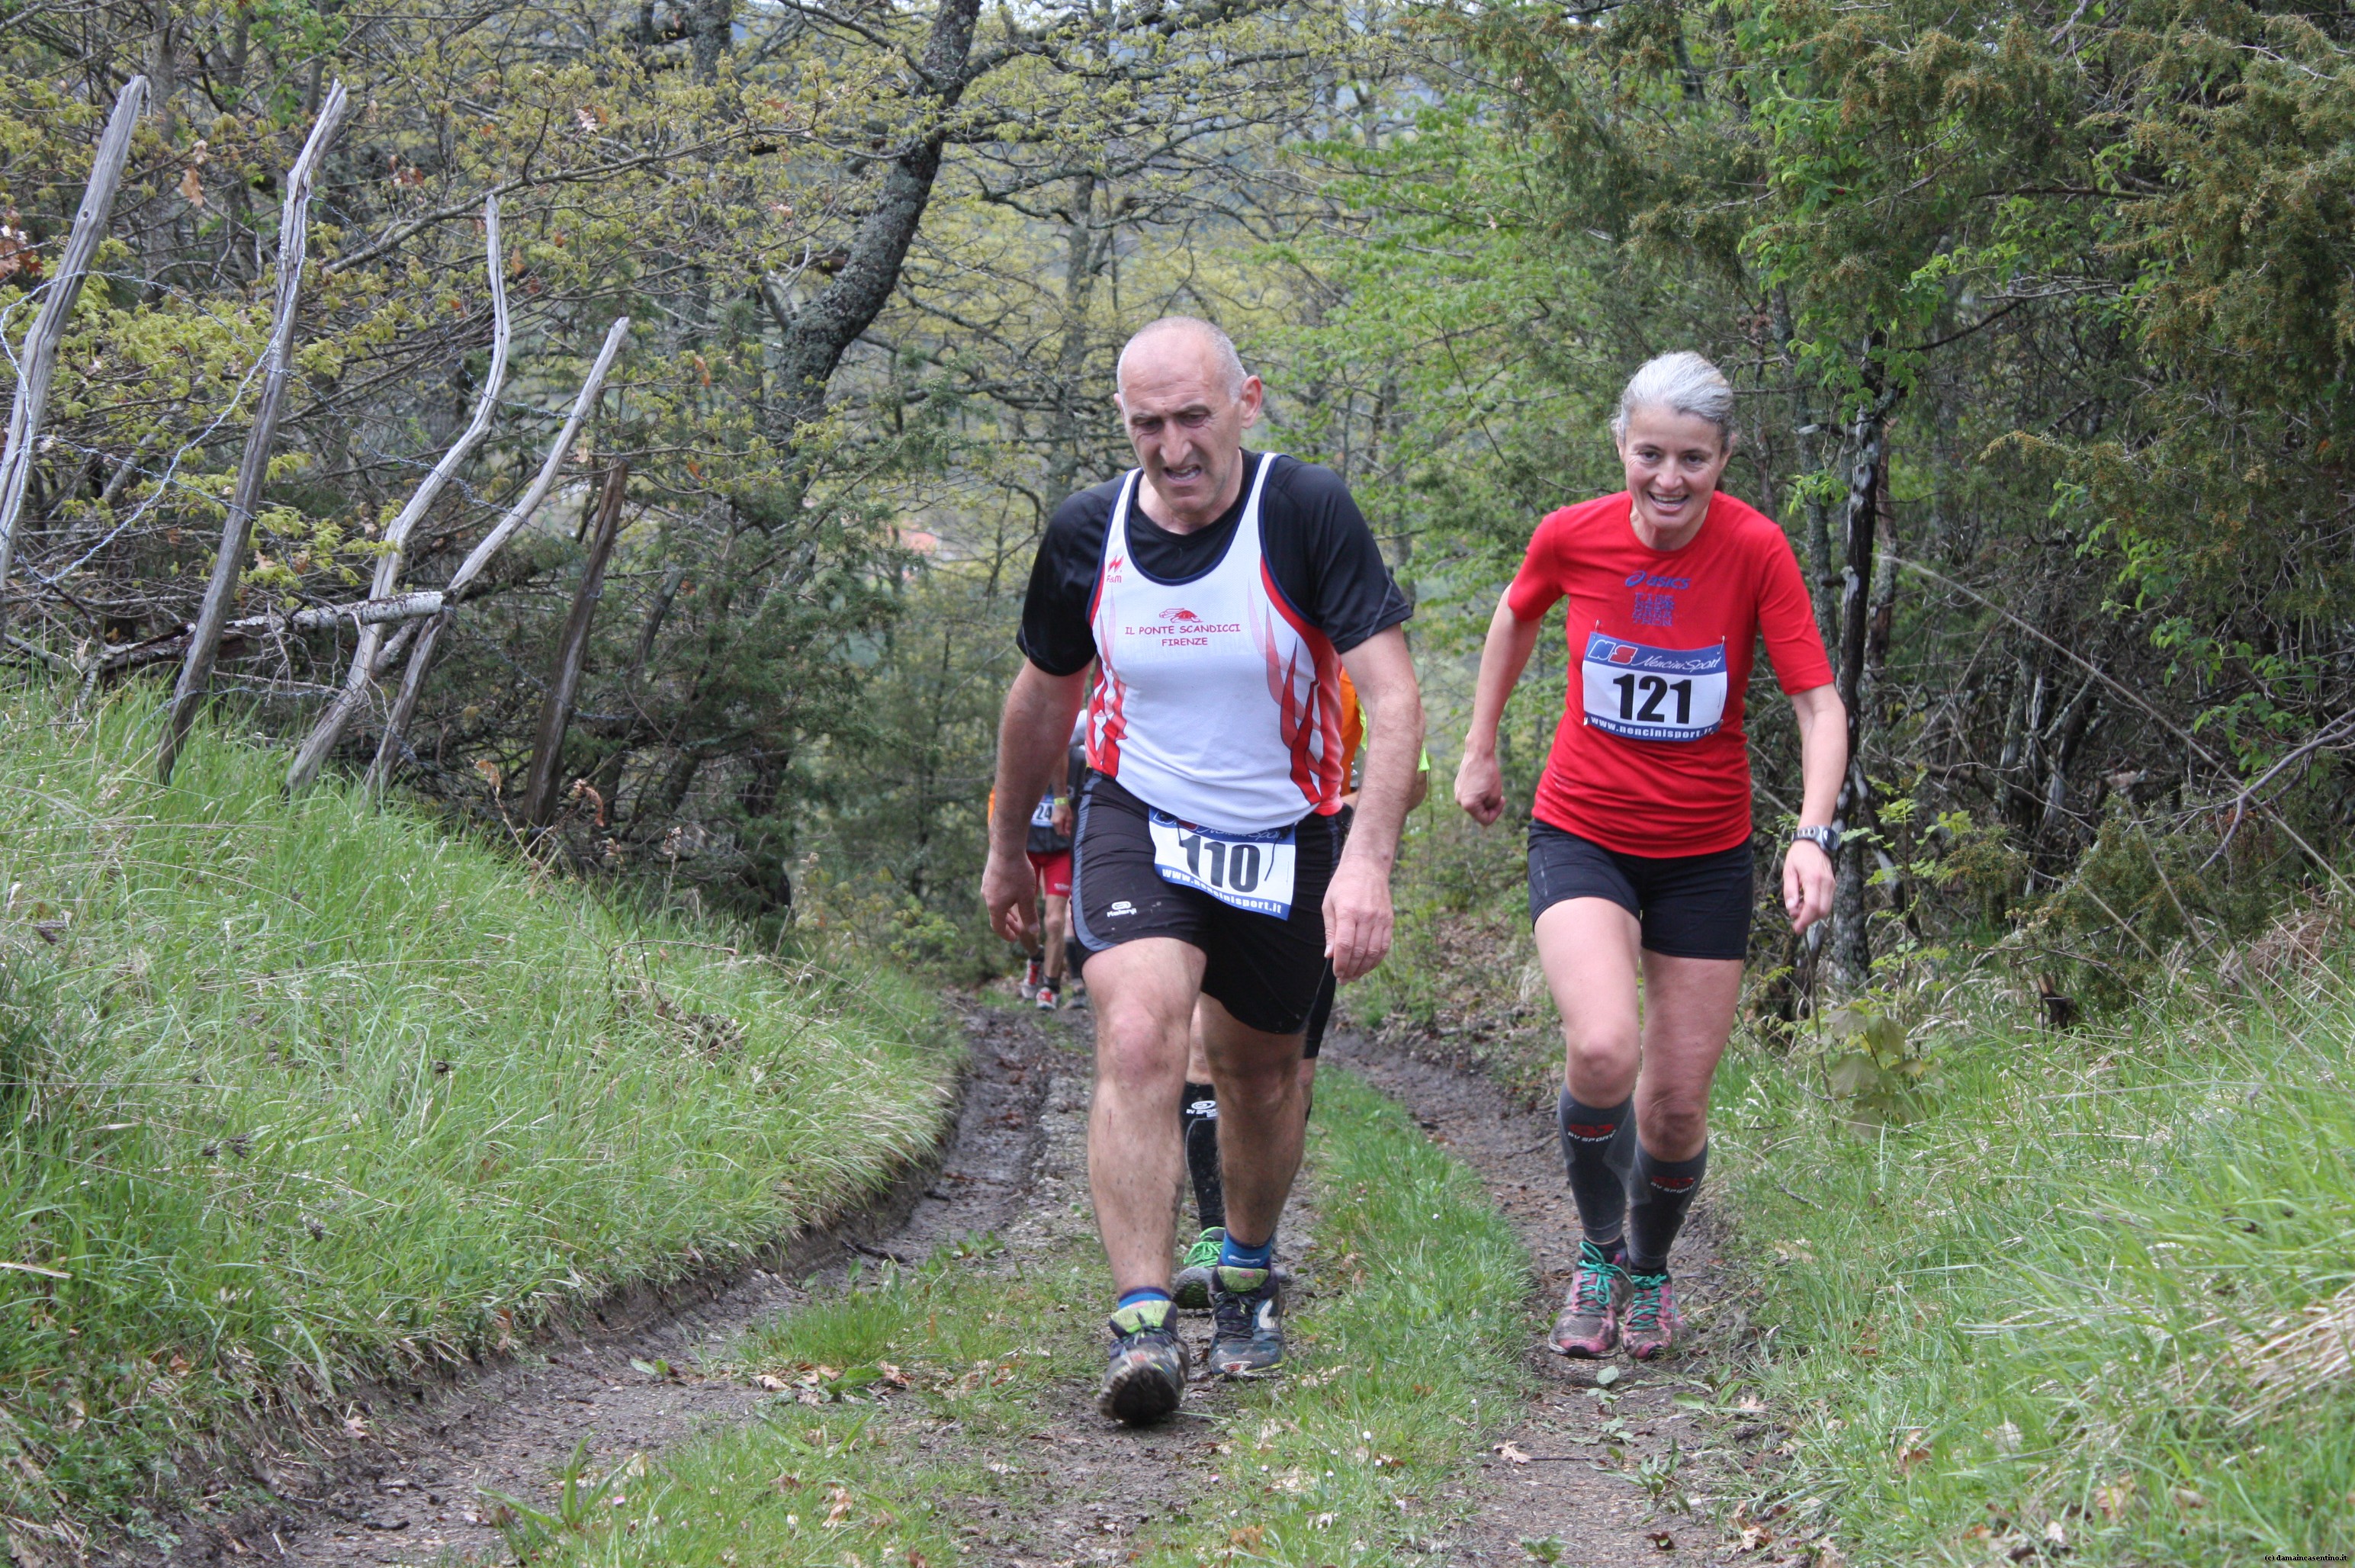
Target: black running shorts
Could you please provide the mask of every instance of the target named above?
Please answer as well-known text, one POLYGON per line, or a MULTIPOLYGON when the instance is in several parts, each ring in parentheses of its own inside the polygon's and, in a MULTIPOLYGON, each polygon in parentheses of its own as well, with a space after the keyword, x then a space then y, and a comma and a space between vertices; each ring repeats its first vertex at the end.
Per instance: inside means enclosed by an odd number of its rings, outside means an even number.
POLYGON ((1156 868, 1146 805, 1109 776, 1091 772, 1078 798, 1070 946, 1071 967, 1083 972, 1087 958, 1139 937, 1171 937, 1199 947, 1207 957, 1202 988, 1245 1026, 1278 1035, 1300 1032, 1309 1016, 1327 966, 1322 904, 1342 843, 1335 818, 1310 815, 1297 824, 1293 903, 1287 919, 1232 907, 1202 890, 1167 882, 1156 868))
POLYGON ((1643 857, 1621 853, 1534 818, 1529 831, 1528 886, 1531 922, 1554 904, 1587 896, 1610 900, 1640 919, 1643 949, 1668 956, 1740 960, 1745 957, 1753 912, 1754 865, 1750 841, 1713 853, 1675 857, 1643 857))

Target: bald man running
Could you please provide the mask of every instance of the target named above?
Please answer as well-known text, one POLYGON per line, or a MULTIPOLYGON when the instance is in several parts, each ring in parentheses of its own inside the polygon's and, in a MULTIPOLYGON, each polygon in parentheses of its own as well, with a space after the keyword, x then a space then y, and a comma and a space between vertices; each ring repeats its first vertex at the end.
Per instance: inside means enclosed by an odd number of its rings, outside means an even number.
POLYGON ((1053 778, 1092 665, 1103 675, 1088 707, 1086 776, 1075 824, 1071 944, 1095 1006, 1097 1038, 1089 1162, 1097 1218, 1117 1294, 1100 1411, 1125 1424, 1161 1419, 1180 1404, 1188 1366, 1170 1297, 1175 1195, 1184 1168, 1178 1115, 1198 1001, 1218 1102, 1228 1232, 1212 1283, 1212 1371, 1235 1377, 1272 1369, 1284 1354, 1274 1232, 1302 1155, 1301 1038, 1328 963, 1344 982, 1370 971, 1391 945, 1390 873, 1422 746, 1422 709, 1401 624, 1410 614, 1348 489, 1327 469, 1242 448, 1263 396, 1221 331, 1192 317, 1153 322, 1122 351, 1116 401, 1141 466, 1058 507, 1036 558, 1018 642, 1027 658, 1005 705, 984 900, 1000 933, 1023 941, 1031 920, 1024 809, 1053 778), (1337 821, 1344 789, 1339 674, 1346 666, 1380 732, 1345 848, 1337 821))

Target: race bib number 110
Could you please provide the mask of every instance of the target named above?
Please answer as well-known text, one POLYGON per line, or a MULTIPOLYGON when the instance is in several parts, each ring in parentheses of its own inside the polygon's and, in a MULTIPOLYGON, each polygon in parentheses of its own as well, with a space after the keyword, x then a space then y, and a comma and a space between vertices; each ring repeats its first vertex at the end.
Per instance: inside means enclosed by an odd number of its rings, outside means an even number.
POLYGON ((1721 725, 1726 699, 1728 675, 1723 645, 1692 649, 1662 649, 1597 633, 1591 634, 1582 666, 1586 722, 1609 733, 1633 739, 1678 742, 1697 741, 1715 732, 1721 725))
POLYGON ((1199 889, 1232 907, 1287 919, 1293 904, 1296 851, 1295 830, 1287 827, 1252 835, 1231 835, 1186 823, 1155 808, 1147 817, 1157 872, 1169 884, 1199 889))

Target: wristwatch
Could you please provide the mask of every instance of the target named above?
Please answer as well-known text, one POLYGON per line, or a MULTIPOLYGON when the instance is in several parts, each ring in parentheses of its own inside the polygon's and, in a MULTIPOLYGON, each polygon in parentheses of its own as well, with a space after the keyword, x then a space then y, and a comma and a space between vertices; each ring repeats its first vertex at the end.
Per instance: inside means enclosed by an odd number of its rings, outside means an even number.
POLYGON ((1829 859, 1836 859, 1841 837, 1838 828, 1829 826, 1799 827, 1793 832, 1793 841, 1806 841, 1813 843, 1829 859))

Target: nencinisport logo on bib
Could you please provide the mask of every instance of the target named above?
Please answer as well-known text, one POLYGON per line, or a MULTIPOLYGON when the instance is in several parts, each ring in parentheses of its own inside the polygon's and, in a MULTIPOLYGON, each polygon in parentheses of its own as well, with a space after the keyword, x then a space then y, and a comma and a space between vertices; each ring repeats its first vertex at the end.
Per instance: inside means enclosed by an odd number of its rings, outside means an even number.
POLYGON ((1727 693, 1728 674, 1724 645, 1691 649, 1661 649, 1598 632, 1591 634, 1582 665, 1584 714, 1588 723, 1609 733, 1633 739, 1677 742, 1695 741, 1715 732, 1721 726, 1727 693))

